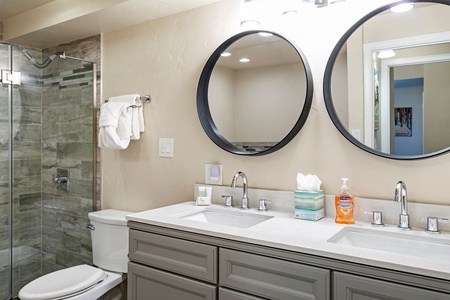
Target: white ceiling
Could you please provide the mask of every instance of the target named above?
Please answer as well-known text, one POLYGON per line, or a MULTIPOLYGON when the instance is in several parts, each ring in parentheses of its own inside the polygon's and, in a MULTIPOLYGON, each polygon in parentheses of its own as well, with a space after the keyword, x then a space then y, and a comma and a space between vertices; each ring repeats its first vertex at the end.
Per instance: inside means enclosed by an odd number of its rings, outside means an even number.
MULTIPOLYGON (((50 25, 7 40, 5 34, 5 42, 13 43, 18 45, 42 49, 65 43, 101 33, 114 31, 145 22, 184 11, 194 9, 220 0, 123 0, 114 5, 109 6, 100 10, 66 21, 50 25)), ((64 4, 65 0, 0 0, 0 21, 16 18, 22 14, 50 3, 58 1, 64 4)), ((4 21, 4 34, 7 29, 4 21)), ((72 4, 79 0, 70 0, 72 4)), ((100 0, 90 0, 93 1, 102 1, 100 0)))

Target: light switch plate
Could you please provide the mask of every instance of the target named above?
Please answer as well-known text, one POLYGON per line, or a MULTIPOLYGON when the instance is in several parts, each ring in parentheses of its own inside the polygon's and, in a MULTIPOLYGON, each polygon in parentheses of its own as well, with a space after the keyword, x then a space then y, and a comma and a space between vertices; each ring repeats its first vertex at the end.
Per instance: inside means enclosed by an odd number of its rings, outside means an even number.
POLYGON ((159 156, 162 157, 166 157, 171 158, 174 156, 173 151, 174 138, 159 138, 159 156))
POLYGON ((205 164, 205 184, 222 185, 222 165, 218 164, 205 164))
POLYGON ((359 141, 360 141, 361 132, 360 129, 352 129, 351 132, 352 136, 359 141))

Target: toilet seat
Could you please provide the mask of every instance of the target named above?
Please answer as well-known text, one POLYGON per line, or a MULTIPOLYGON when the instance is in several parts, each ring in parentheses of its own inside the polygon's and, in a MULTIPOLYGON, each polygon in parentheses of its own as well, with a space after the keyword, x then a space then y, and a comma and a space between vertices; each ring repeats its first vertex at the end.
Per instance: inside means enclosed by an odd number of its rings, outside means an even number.
POLYGON ((50 273, 35 280, 29 283, 21 289, 18 296, 22 300, 42 300, 51 299, 53 300, 62 299, 82 293, 96 286, 97 284, 105 279, 107 275, 103 270, 87 265, 79 265, 74 267, 69 268, 50 273))

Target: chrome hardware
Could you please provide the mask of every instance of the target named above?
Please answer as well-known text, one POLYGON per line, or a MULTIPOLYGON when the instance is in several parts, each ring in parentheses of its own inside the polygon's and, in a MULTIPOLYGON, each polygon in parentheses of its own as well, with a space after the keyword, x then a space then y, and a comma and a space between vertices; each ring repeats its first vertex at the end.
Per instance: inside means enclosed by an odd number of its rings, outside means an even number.
POLYGON ((19 72, 7 70, 1 70, 1 81, 3 84, 16 85, 21 85, 21 73, 19 72))
POLYGON ((440 220, 442 222, 446 222, 449 220, 446 218, 428 217, 427 218, 427 226, 425 231, 428 233, 435 234, 439 234, 440 232, 438 228, 438 224, 440 220))
POLYGON ((88 229, 94 231, 95 230, 95 226, 91 224, 89 224, 85 227, 88 229))
POLYGON ((53 175, 53 183, 59 184, 64 183, 66 183, 68 180, 68 178, 64 176, 58 176, 54 174, 53 175))
POLYGON ((57 168, 57 174, 53 174, 52 177, 52 179, 53 183, 57 184, 57 188, 62 190, 69 191, 70 175, 70 171, 66 169, 57 168))
POLYGON ((236 187, 236 181, 238 177, 242 177, 243 183, 243 195, 241 205, 241 209, 250 209, 248 195, 248 190, 247 179, 246 175, 242 172, 237 172, 234 176, 232 180, 231 187, 234 188, 236 187))
POLYGON ((385 226, 382 219, 382 212, 380 211, 365 211, 364 214, 372 214, 372 220, 371 225, 375 227, 380 227, 385 226))
POLYGON ((407 192, 406 185, 403 181, 399 181, 396 186, 395 193, 395 201, 400 203, 401 205, 401 213, 399 216, 399 223, 398 227, 405 230, 411 230, 409 219, 409 216, 407 210, 407 192))
POLYGON ((220 197, 225 198, 225 206, 228 207, 233 207, 233 196, 227 195, 223 195, 220 197))
POLYGON ((271 200, 261 199, 259 199, 259 204, 258 211, 268 211, 267 206, 267 204, 271 204, 272 203, 271 200))

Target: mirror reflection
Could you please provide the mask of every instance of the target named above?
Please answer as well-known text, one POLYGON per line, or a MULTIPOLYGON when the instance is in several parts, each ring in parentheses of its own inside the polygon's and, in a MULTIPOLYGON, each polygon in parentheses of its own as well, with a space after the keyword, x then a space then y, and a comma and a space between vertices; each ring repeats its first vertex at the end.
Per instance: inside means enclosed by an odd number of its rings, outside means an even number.
POLYGON ((450 16, 450 6, 431 2, 416 2, 412 10, 400 13, 391 12, 389 5, 361 23, 359 27, 350 34, 336 55, 331 75, 330 90, 335 116, 335 123, 339 121, 343 133, 353 142, 364 149, 382 156, 405 159, 425 157, 446 151, 450 146, 450 132, 442 129, 447 127, 450 119, 447 114, 450 108, 450 16))
POLYGON ((301 52, 282 36, 268 32, 255 31, 240 34, 240 36, 224 43, 211 57, 203 71, 199 86, 197 103, 201 122, 206 132, 215 143, 226 150, 236 154, 249 155, 267 154, 279 149, 289 142, 301 128, 306 120, 312 99, 312 83, 309 68, 303 58, 301 52), (209 74, 207 69, 212 59, 214 63, 209 74), (202 94, 207 90, 207 97, 202 94))

